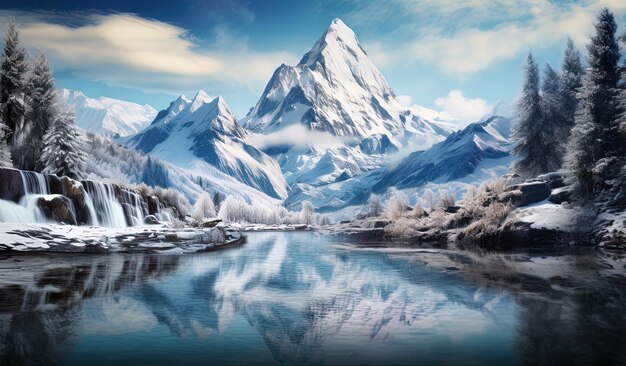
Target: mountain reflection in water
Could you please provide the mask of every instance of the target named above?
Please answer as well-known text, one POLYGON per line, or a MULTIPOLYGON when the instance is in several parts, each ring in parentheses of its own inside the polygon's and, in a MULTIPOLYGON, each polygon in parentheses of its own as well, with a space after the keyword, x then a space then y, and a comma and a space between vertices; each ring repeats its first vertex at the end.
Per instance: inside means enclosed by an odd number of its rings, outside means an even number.
POLYGON ((626 364, 626 284, 623 258, 593 253, 543 257, 488 255, 453 252, 424 253, 377 250, 358 250, 310 232, 292 233, 251 233, 245 246, 219 252, 180 256, 123 255, 91 256, 12 256, 0 258, 0 365, 41 364, 83 365, 164 364, 333 364, 626 364))

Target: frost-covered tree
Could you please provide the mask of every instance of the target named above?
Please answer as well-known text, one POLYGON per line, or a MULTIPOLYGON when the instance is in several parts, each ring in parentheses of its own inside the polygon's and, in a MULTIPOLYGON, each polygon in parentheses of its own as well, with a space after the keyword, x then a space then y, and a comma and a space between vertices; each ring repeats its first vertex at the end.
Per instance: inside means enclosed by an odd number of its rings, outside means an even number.
POLYGON ((408 206, 408 199, 405 193, 395 190, 391 193, 385 212, 387 217, 392 220, 396 220, 400 218, 405 211, 406 213, 408 206))
POLYGON ((0 167, 11 168, 13 167, 13 163, 11 153, 11 149, 7 143, 6 138, 7 129, 0 119, 0 167))
POLYGON ((42 166, 44 166, 43 173, 50 174, 55 174, 59 176, 67 176, 71 178, 80 178, 84 175, 85 158, 85 154, 83 138, 74 125, 74 118, 71 112, 66 108, 59 113, 57 118, 52 124, 44 137, 44 146, 41 161, 42 166))
POLYGON ((604 8, 599 13, 595 27, 595 33, 587 47, 589 53, 588 58, 589 68, 584 76, 580 92, 581 100, 581 107, 575 118, 575 123, 568 146, 565 166, 571 173, 568 179, 583 195, 588 195, 594 191, 596 165, 600 160, 618 152, 622 148, 620 136, 618 129, 619 125, 618 86, 619 75, 618 64, 620 54, 615 35, 617 28, 613 15, 608 9, 604 8))
POLYGON ((576 49, 572 40, 568 38, 567 46, 563 58, 561 68, 561 73, 560 92, 561 96, 560 101, 561 104, 559 108, 563 116, 565 124, 565 130, 561 132, 560 136, 562 137, 564 142, 569 138, 570 132, 574 125, 575 114, 578 108, 579 103, 577 94, 582 84, 582 77, 584 73, 580 56, 580 52, 576 49))
POLYGON ((20 134, 24 135, 20 150, 20 159, 19 168, 27 170, 36 170, 40 171, 44 168, 39 161, 39 157, 43 148, 43 138, 53 121, 57 118, 58 112, 56 94, 54 87, 54 80, 46 56, 41 50, 33 62, 27 83, 26 108, 24 127, 20 134))
POLYGON ((375 217, 380 216, 383 212, 383 205, 381 200, 379 196, 375 194, 371 194, 369 199, 368 206, 368 216, 371 217, 375 217))
POLYGON ((445 191, 441 193, 439 202, 439 206, 445 209, 454 206, 455 204, 454 196, 450 192, 446 191, 445 191))
POLYGON ((532 54, 529 54, 523 69, 523 83, 521 95, 516 106, 516 123, 514 127, 512 136, 515 143, 513 150, 514 154, 521 157, 514 165, 514 170, 519 174, 526 177, 533 176, 548 172, 550 168, 549 160, 547 158, 546 153, 552 146, 548 146, 552 139, 546 137, 552 132, 546 130, 542 113, 540 92, 540 83, 539 70, 532 54))
POLYGON ((153 186, 159 186, 165 188, 169 187, 170 185, 169 175, 167 170, 162 163, 153 159, 152 157, 148 156, 142 175, 142 182, 148 185, 153 186))
POLYGON ((211 218, 216 216, 215 208, 211 196, 206 192, 202 192, 198 197, 194 206, 192 217, 196 220, 200 222, 207 218, 211 218))
POLYGON ((16 27, 14 18, 10 18, 6 34, 4 40, 4 47, 1 61, 0 62, 0 113, 9 131, 7 138, 8 144, 11 146, 17 145, 15 139, 23 125, 25 110, 24 99, 24 95, 26 87, 26 74, 27 70, 26 55, 25 49, 21 47, 19 40, 19 35, 16 27))
POLYGON ((300 218, 302 223, 308 225, 313 225, 315 220, 315 208, 311 202, 306 200, 301 203, 301 205, 300 218))
POLYGON ((563 114, 562 106, 561 81, 559 76, 555 70, 548 64, 546 64, 541 87, 541 105, 543 141, 546 147, 544 154, 547 165, 546 167, 547 171, 554 171, 559 169, 562 164, 562 159, 565 153, 564 146, 561 141, 565 141, 569 133, 569 128, 563 114))
POLYGON ((431 211, 435 209, 436 208, 435 197, 434 192, 430 189, 425 189, 423 193, 421 199, 419 200, 421 203, 423 208, 431 211))

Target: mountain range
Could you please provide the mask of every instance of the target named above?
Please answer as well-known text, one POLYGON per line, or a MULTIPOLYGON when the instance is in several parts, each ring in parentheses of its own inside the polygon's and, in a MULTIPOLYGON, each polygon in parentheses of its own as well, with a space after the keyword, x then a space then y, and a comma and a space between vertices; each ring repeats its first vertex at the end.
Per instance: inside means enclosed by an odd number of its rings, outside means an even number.
MULTIPOLYGON (((80 92, 62 91, 62 97, 76 109, 77 124, 87 130, 106 135, 117 135, 120 142, 185 169, 200 172, 210 167, 270 196, 284 201, 287 208, 298 209, 302 200, 309 200, 321 211, 333 211, 364 203, 372 192, 383 194, 390 188, 413 189, 430 182, 443 182, 461 180, 481 169, 486 171, 500 159, 510 159, 510 118, 496 113, 458 131, 458 122, 438 112, 423 107, 403 105, 383 76, 371 61, 352 30, 337 18, 295 67, 283 64, 276 69, 255 106, 238 122, 222 97, 211 97, 201 89, 192 99, 182 95, 156 114, 149 106, 128 105, 129 114, 119 121, 119 126, 110 126, 112 117, 97 119, 93 99, 84 97, 80 92), (151 123, 144 122, 151 115, 151 123)), ((101 97, 98 105, 109 103, 110 107, 101 108, 103 115, 118 116, 116 107, 128 103, 101 97)))
POLYGON ((65 89, 61 89, 58 94, 60 99, 68 105, 74 113, 77 126, 86 131, 109 137, 126 137, 137 133, 151 123, 157 112, 153 107, 147 104, 143 105, 121 100, 106 97, 92 98, 85 96, 81 91, 65 89))

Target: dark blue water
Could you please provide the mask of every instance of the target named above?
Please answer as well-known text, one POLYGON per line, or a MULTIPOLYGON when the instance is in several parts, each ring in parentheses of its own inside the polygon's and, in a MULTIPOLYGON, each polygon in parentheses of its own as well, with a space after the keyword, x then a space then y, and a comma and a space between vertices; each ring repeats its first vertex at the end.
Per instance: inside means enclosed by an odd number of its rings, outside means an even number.
POLYGON ((224 251, 184 256, 124 255, 94 256, 61 256, 55 255, 8 257, 0 258, 0 364, 118 365, 363 364, 489 364, 508 365, 531 364, 619 364, 626 360, 624 268, 610 268, 596 255, 512 259, 506 256, 477 256, 449 252, 427 253, 361 249, 309 232, 292 233, 252 233, 244 246, 224 251))

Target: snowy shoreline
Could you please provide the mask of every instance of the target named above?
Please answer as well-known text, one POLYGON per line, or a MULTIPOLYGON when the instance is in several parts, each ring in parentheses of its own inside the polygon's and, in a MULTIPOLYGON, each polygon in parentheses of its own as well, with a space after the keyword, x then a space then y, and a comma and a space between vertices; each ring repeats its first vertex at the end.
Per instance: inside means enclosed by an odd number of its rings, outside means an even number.
POLYGON ((245 237, 237 230, 226 227, 204 228, 206 229, 186 228, 177 229, 161 225, 151 225, 122 228, 112 228, 50 224, 12 223, 0 223, 0 253, 56 252, 67 253, 145 253, 180 254, 202 252, 219 249, 245 242, 245 237))

